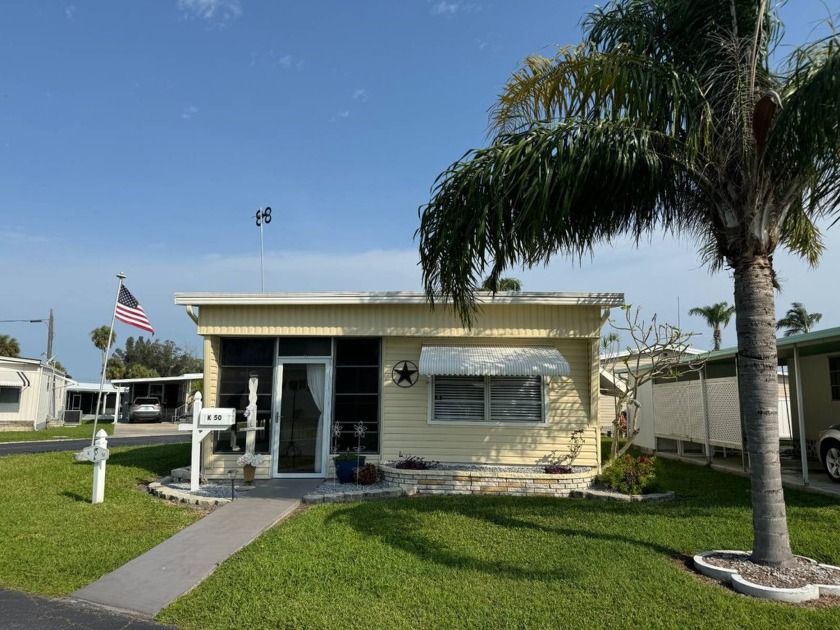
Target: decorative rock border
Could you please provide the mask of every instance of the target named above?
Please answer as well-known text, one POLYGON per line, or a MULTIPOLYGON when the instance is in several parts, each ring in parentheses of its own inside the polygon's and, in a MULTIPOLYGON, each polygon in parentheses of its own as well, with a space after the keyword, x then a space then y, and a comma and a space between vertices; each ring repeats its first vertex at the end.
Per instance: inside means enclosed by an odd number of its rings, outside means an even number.
MULTIPOLYGON (((727 550, 714 550, 695 555, 693 559, 695 568, 702 574, 726 584, 730 584, 735 591, 747 595, 758 598, 789 603, 800 603, 817 599, 821 596, 840 596, 840 585, 809 584, 798 588, 784 588, 767 586, 756 584, 747 580, 736 570, 713 565, 705 561, 706 556, 717 554, 728 554, 744 556, 749 556, 750 552, 727 550)), ((831 565, 818 564, 815 560, 801 556, 796 556, 821 567, 832 569, 839 569, 831 565)))
POLYGON ((597 470, 593 468, 586 471, 560 475, 540 473, 527 473, 492 470, 471 470, 443 469, 417 470, 398 469, 380 463, 379 467, 383 481, 400 488, 408 495, 472 494, 493 495, 531 495, 569 497, 572 493, 591 489, 597 470))
MULTIPOLYGON (((170 501, 199 506, 219 506, 230 502, 231 498, 198 496, 176 489, 172 488, 166 485, 176 480, 168 476, 162 478, 158 481, 150 483, 148 487, 148 492, 153 495, 170 501)), ((250 485, 245 487, 237 486, 235 489, 237 494, 253 488, 250 485)))

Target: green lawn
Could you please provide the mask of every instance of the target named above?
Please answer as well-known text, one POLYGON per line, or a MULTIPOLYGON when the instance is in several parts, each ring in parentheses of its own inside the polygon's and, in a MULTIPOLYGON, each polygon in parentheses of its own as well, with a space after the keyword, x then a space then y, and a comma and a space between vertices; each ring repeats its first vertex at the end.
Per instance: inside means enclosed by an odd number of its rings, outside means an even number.
POLYGON ((112 449, 107 468, 105 502, 97 505, 90 504, 92 485, 92 465, 84 463, 76 463, 71 452, 8 456, 0 457, 0 482, 2 489, 2 508, 0 512, 0 531, 3 537, 0 559, 0 587, 48 595, 67 594, 93 581, 170 537, 175 533, 200 518, 200 513, 162 501, 138 490, 139 485, 154 479, 189 460, 190 444, 167 444, 161 445, 112 449))
MULTIPOLYGON (((93 423, 91 421, 75 426, 54 427, 38 431, 8 431, 0 432, 0 443, 7 442, 32 441, 43 441, 61 439, 90 439, 92 435, 93 423)), ((100 428, 105 430, 110 436, 113 432, 113 421, 104 422, 100 420, 97 425, 97 433, 100 428)))
MULTIPOLYGON (((619 504, 578 500, 502 497, 431 497, 313 507, 288 519, 226 562, 205 583, 164 610, 158 620, 185 628, 333 628, 351 626, 382 628, 599 628, 604 627, 685 628, 837 628, 840 609, 800 608, 750 599, 707 581, 684 569, 691 555, 715 548, 749 549, 752 540, 748 480, 664 459, 660 464, 662 486, 676 490, 678 500, 662 504, 619 504)), ((796 551, 824 562, 840 563, 840 501, 790 490, 787 494, 792 540, 796 551)))

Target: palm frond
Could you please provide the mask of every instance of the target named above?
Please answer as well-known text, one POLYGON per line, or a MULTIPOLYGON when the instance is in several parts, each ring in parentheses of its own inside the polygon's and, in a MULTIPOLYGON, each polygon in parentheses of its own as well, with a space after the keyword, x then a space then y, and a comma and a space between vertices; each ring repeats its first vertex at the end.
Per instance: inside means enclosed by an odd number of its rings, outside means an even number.
POLYGON ((621 45, 607 52, 598 51, 587 43, 573 48, 562 48, 554 59, 536 56, 526 58, 522 67, 509 79, 491 112, 491 133, 495 135, 522 131, 539 122, 559 121, 568 118, 584 118, 590 120, 628 118, 637 121, 650 129, 682 138, 690 148, 695 138, 706 139, 710 132, 710 113, 698 84, 669 64, 635 54, 626 46, 621 45))
POLYGON ((476 305, 473 294, 488 269, 490 282, 497 282, 506 268, 518 263, 528 267, 548 262, 558 252, 580 258, 591 251, 594 245, 628 233, 637 240, 657 229, 691 232, 698 223, 698 214, 707 210, 696 191, 701 174, 694 172, 680 144, 667 136, 632 124, 629 120, 572 120, 531 128, 523 133, 503 135, 491 147, 471 151, 437 178, 431 201, 420 209, 420 251, 424 285, 429 298, 450 298, 463 321, 469 322, 476 305))
POLYGON ((769 135, 765 160, 770 175, 789 196, 795 197, 809 217, 822 216, 840 212, 840 118, 840 36, 834 34, 818 42, 796 50, 790 57, 787 81, 781 94, 783 106, 769 135))

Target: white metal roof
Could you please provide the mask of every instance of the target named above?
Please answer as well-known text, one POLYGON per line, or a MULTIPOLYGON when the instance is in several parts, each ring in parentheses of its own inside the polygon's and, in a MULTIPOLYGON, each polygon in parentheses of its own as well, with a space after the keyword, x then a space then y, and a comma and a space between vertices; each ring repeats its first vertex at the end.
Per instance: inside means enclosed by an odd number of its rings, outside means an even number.
POLYGON ((172 382, 196 380, 203 379, 203 373, 190 373, 182 375, 167 377, 130 378, 128 379, 112 379, 111 383, 120 385, 124 384, 139 383, 162 382, 172 382))
POLYGON ((569 376, 570 367, 567 361, 556 348, 539 346, 471 346, 423 346, 421 350, 419 372, 424 375, 473 376, 569 376))
POLYGON ((0 370, 0 386, 23 388, 29 385, 28 381, 21 372, 5 370, 0 370))
MULTIPOLYGON (((82 392, 98 392, 100 387, 99 383, 89 383, 69 381, 66 387, 67 391, 82 392)), ((103 393, 114 393, 118 391, 127 391, 127 388, 122 387, 118 388, 115 387, 111 384, 105 383, 102 389, 103 393)))
MULTIPOLYGON (((363 304, 428 304, 426 292, 392 291, 389 292, 317 292, 295 293, 225 293, 215 292, 175 293, 175 304, 196 306, 209 305, 329 305, 346 304, 350 305, 363 304)), ((485 304, 525 304, 556 305, 621 306, 624 302, 624 295, 619 293, 549 292, 499 292, 494 295, 490 292, 476 292, 478 302, 485 304)))

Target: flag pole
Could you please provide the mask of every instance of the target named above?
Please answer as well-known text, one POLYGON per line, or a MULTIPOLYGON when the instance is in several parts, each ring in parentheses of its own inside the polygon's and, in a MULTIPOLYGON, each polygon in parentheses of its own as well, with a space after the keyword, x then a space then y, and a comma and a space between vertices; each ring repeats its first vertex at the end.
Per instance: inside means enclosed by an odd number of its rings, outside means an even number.
MULTIPOLYGON (((107 368, 108 354, 109 354, 115 321, 116 310, 121 288, 126 277, 124 273, 118 273, 116 277, 119 281, 114 306, 112 312, 112 318, 105 353, 105 360, 103 365, 95 413, 93 431, 91 445, 94 446, 102 394, 104 387, 104 382, 107 368)), ((116 424, 118 417, 118 410, 115 408, 114 423, 116 424)))

